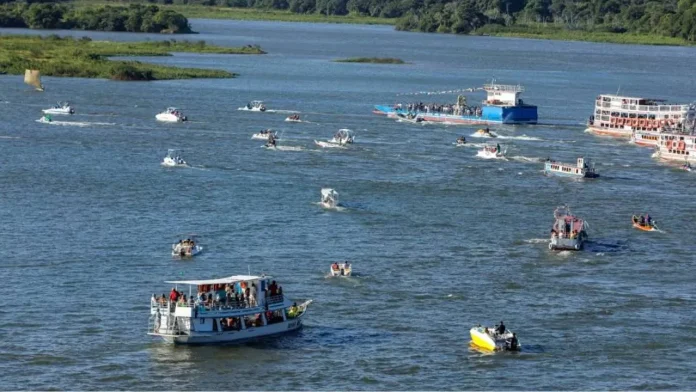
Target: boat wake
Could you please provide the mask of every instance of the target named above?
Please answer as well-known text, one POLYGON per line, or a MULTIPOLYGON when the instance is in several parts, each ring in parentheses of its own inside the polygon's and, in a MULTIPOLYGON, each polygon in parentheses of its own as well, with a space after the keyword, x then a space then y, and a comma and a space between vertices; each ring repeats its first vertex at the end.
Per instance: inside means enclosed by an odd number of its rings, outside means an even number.
POLYGON ((533 244, 546 243, 550 242, 550 239, 544 238, 532 238, 534 239, 530 239, 523 241, 526 243, 533 244))
POLYGON ((346 146, 335 143, 320 141, 314 140, 314 143, 318 146, 324 148, 333 148, 346 149, 346 146))
POLYGON ((293 114, 297 114, 301 113, 300 111, 292 110, 286 110, 272 109, 268 109, 263 112, 268 113, 278 113, 293 114))
POLYGON ((0 139, 12 140, 17 139, 21 139, 20 137, 14 136, 10 136, 0 135, 0 139))
POLYGON ((497 135, 496 137, 500 139, 518 140, 529 141, 543 141, 543 139, 535 137, 525 135, 517 136, 513 136, 497 135))
POLYGON ((314 202, 313 204, 320 206, 324 210, 329 210, 333 211, 342 212, 347 210, 348 209, 340 204, 335 207, 331 208, 328 208, 324 206, 321 202, 314 202))
POLYGON ((484 159, 488 159, 503 160, 507 161, 507 158, 503 155, 497 155, 489 153, 486 152, 478 151, 476 155, 476 157, 478 157, 484 159))
POLYGON ((85 127, 92 126, 111 126, 116 125, 116 123, 96 122, 88 122, 66 121, 53 121, 47 122, 39 119, 35 121, 41 123, 50 125, 69 126, 85 127))
POLYGON ((545 162, 546 158, 535 157, 517 156, 512 156, 510 159, 515 161, 532 163, 536 163, 545 162))
POLYGON ((273 147, 261 146, 270 150, 285 151, 304 151, 305 149, 304 147, 298 146, 277 146, 273 147))
POLYGON ((470 137, 481 138, 503 138, 496 133, 491 131, 490 134, 480 134, 476 132, 472 133, 474 134, 469 135, 470 137))

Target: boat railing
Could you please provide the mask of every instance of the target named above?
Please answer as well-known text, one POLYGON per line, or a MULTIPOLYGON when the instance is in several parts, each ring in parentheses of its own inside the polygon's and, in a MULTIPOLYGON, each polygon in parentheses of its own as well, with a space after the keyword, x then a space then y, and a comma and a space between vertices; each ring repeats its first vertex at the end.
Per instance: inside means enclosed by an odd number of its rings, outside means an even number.
MULTIPOLYGON (((233 299, 229 300, 226 299, 221 301, 199 302, 200 301, 192 302, 176 302, 169 300, 165 302, 151 302, 151 309, 155 310, 159 309, 161 313, 174 312, 177 307, 188 308, 198 308, 205 311, 218 310, 229 310, 254 308, 262 305, 257 300, 255 304, 251 301, 243 300, 237 301, 233 299)), ((270 305, 279 304, 284 302, 284 295, 267 296, 265 299, 266 304, 270 305)))
POLYGON ((515 93, 524 91, 524 87, 520 85, 507 85, 492 83, 490 84, 484 84, 484 90, 489 91, 515 92, 515 93))

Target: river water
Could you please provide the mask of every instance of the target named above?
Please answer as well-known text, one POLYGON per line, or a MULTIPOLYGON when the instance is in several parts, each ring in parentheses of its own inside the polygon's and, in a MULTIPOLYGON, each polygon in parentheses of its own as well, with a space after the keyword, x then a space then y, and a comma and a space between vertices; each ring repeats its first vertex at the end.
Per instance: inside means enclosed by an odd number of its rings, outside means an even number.
MULTIPOLYGON (((0 184, 0 223, 5 244, 0 269, 5 305, 0 308, 0 389, 408 389, 692 389, 696 384, 694 373, 695 295, 693 175, 653 160, 649 149, 586 134, 583 125, 597 94, 615 92, 687 102, 694 100, 696 51, 692 48, 653 47, 394 32, 391 27, 193 20, 198 39, 221 45, 259 44, 270 53, 264 56, 181 55, 144 60, 181 66, 223 68, 241 74, 237 79, 146 82, 122 82, 44 77, 45 94, 30 92, 18 76, 0 76, 0 184), (248 272, 273 274, 292 299, 314 298, 303 331, 273 340, 228 347, 172 347, 146 336, 149 296, 170 291, 164 280, 223 276, 248 272), (510 160, 476 159, 476 148, 454 148, 456 136, 472 134, 476 128, 402 124, 370 113, 372 104, 402 101, 454 101, 455 95, 396 96, 400 94, 477 86, 491 79, 526 85, 525 101, 539 105, 540 125, 497 128, 510 160), (555 207, 565 202, 590 223, 590 244, 581 252, 550 253, 546 241, 555 207), (485 355, 469 348, 468 328, 479 323, 492 325, 502 320, 519 335, 524 353, 485 355), (570 162, 581 154, 594 158, 602 177, 589 182, 544 177, 540 160, 549 157, 570 162), (170 244, 189 232, 198 234, 205 253, 188 262, 170 259, 170 244), (41 109, 61 100, 71 100, 78 113, 61 125, 36 124, 41 109), (298 110, 309 123, 285 124, 285 113, 248 113, 235 110, 251 99, 265 100, 270 110, 298 110), (339 127, 355 130, 356 144, 345 150, 315 148, 313 139, 328 139, 339 127), (294 151, 268 151, 249 136, 266 127, 282 133, 281 145, 299 147, 294 151), (355 56, 400 57, 409 65, 342 64, 329 60, 355 56), (167 170, 158 165, 168 148, 184 148, 190 168, 167 170), (153 116, 167 106, 181 107, 192 121, 173 125, 157 124, 153 116), (338 190, 345 211, 325 211, 316 205, 322 186, 338 190), (646 233, 631 229, 630 215, 646 212, 654 217, 664 232, 646 233), (326 279, 330 262, 351 259, 356 276, 346 279, 326 279)), ((59 32, 98 39, 132 40, 171 38, 147 34, 59 32)))

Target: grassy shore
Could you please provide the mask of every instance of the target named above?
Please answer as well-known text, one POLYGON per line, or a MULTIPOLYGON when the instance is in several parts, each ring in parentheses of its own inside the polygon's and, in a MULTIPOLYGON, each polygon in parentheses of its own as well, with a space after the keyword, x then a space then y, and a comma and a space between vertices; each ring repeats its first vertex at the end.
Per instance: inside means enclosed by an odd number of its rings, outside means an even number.
POLYGON ((351 58, 334 60, 334 62, 351 63, 360 63, 381 64, 407 64, 403 60, 396 58, 372 58, 360 57, 358 58, 351 58))
POLYGON ((477 30, 475 34, 508 37, 539 39, 573 41, 580 41, 606 43, 627 44, 650 45, 681 46, 692 46, 695 44, 680 38, 666 37, 662 36, 627 33, 618 33, 595 31, 569 30, 553 26, 549 26, 545 27, 541 25, 527 26, 522 25, 506 27, 489 25, 477 30))
POLYGON ((61 38, 56 36, 43 37, 31 36, 0 36, 0 73, 17 74, 24 74, 25 69, 37 69, 45 76, 104 78, 119 80, 156 80, 202 78, 230 78, 237 75, 223 70, 172 67, 132 61, 113 61, 106 58, 112 56, 169 56, 173 52, 214 53, 221 54, 257 54, 264 53, 259 47, 227 48, 208 45, 201 41, 195 43, 183 41, 139 42, 121 42, 93 41, 89 39, 74 39, 70 37, 61 38))

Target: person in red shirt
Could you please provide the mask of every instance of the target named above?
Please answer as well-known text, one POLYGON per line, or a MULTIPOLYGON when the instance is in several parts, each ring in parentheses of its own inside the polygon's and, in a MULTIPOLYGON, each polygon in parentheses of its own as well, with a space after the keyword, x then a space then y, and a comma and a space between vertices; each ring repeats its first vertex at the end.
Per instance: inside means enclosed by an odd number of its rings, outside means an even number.
POLYGON ((170 293, 170 300, 174 302, 176 302, 177 301, 179 297, 179 293, 174 289, 176 288, 172 288, 171 292, 170 293))

